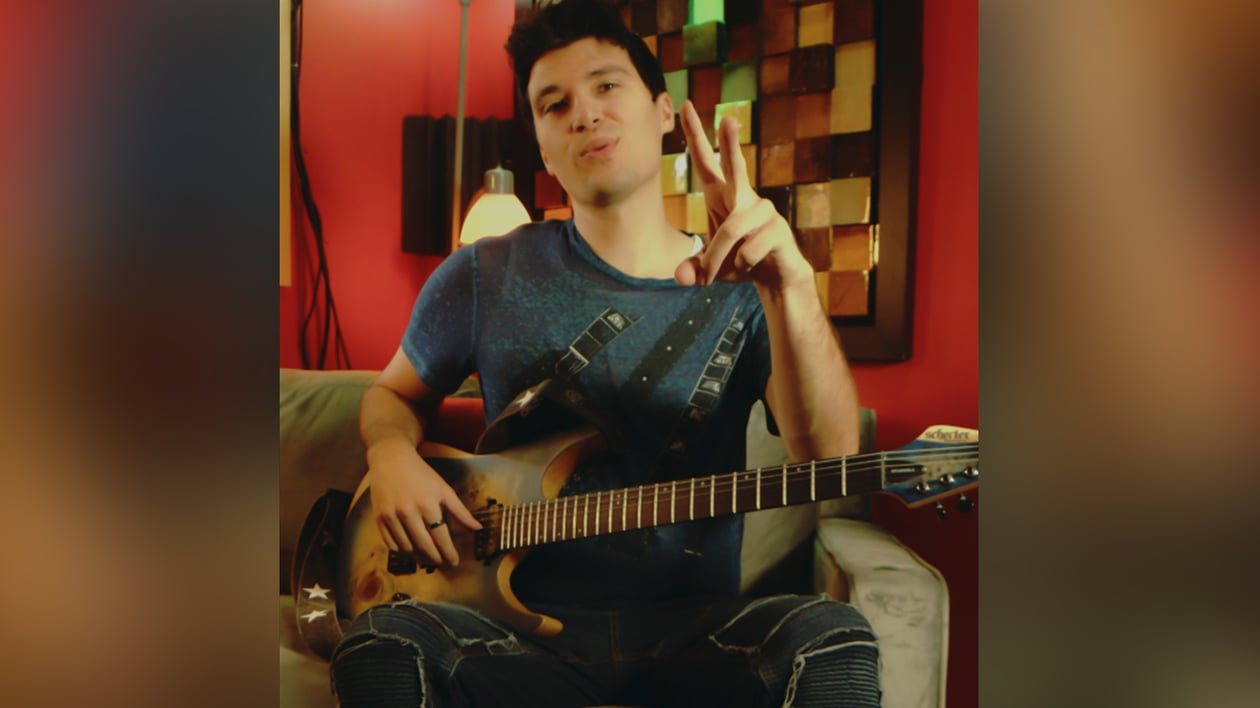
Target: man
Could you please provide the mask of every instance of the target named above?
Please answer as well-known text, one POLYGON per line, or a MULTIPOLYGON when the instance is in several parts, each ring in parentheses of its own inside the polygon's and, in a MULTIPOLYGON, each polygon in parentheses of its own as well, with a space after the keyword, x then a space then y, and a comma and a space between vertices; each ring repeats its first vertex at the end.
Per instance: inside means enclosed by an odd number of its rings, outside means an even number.
MULTIPOLYGON (((458 251, 444 262, 420 293, 400 350, 362 399, 361 420, 374 513, 386 544, 440 566, 459 564, 450 526, 482 527, 451 487, 415 451, 444 397, 476 370, 491 419, 510 408, 517 394, 549 378, 580 394, 615 440, 609 451, 584 462, 567 482, 563 495, 740 470, 747 414, 754 400, 763 399, 794 461, 840 456, 858 451, 857 404, 853 383, 833 329, 818 302, 813 274, 784 219, 749 184, 733 120, 720 126, 721 165, 709 145, 694 107, 685 103, 681 116, 715 231, 708 241, 679 232, 668 224, 659 187, 662 137, 674 128, 675 112, 658 65, 640 38, 625 29, 615 9, 596 0, 571 0, 545 7, 515 27, 507 45, 516 71, 518 98, 531 120, 543 162, 572 198, 573 219, 534 224, 458 251)), ((737 596, 742 517, 725 516, 540 546, 527 555, 512 577, 515 593, 529 608, 560 618, 565 629, 553 638, 533 638, 467 608, 405 601, 374 607, 357 620, 333 658, 333 680, 343 705, 498 705, 577 706, 620 701, 660 705, 878 705, 877 650, 867 622, 850 606, 817 597, 782 596, 751 601, 737 596)))

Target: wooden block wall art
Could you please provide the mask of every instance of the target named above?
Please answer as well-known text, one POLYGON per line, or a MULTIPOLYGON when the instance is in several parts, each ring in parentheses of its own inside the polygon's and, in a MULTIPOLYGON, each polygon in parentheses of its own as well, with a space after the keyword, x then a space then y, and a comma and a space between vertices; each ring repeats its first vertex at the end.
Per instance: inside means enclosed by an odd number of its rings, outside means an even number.
POLYGON ((835 0, 834 16, 835 20, 834 26, 833 41, 839 43, 870 39, 874 39, 874 0, 835 0))
POLYGON ((658 43, 656 34, 651 36, 643 37, 644 42, 653 56, 657 56, 659 63, 658 48, 658 43))
POLYGON ((790 53, 763 57, 760 64, 760 72, 759 83, 762 96, 772 96, 789 93, 790 89, 790 53))
POLYGON ((806 5, 799 8, 798 17, 798 31, 797 46, 804 47, 820 44, 832 45, 834 33, 834 4, 830 2, 821 2, 817 4, 806 5))
POLYGON ((761 31, 761 50, 764 55, 786 53, 794 49, 796 45, 796 10, 793 6, 774 10, 766 13, 765 21, 760 23, 761 31))
POLYGON ((681 32, 658 35, 658 56, 662 71, 667 72, 677 71, 685 69, 683 58, 683 41, 681 32))
POLYGON ((831 133, 837 134, 872 130, 872 86, 848 85, 832 90, 831 95, 832 102, 831 115, 831 133))
POLYGON ((797 229, 825 228, 829 230, 832 224, 831 211, 830 182, 825 182, 806 184, 797 184, 795 188, 796 211, 794 224, 797 229))
POLYGON ((802 253, 815 272, 829 270, 831 266, 831 227, 826 227, 797 229, 797 240, 802 253))
POLYGON ((762 144, 777 144, 793 141, 796 136, 796 98, 791 96, 780 96, 760 100, 758 141, 762 144))
POLYGON ((875 267, 873 236, 874 226, 832 226, 830 264, 827 270, 844 271, 867 271, 875 267))
POLYGON ((728 61, 744 61, 760 57, 760 29, 757 24, 749 23, 747 24, 728 24, 728 61))
POLYGON ((684 195, 689 191, 690 179, 688 164, 688 156, 684 153, 662 155, 661 161, 661 174, 662 192, 666 195, 684 195))
POLYGON ((693 233, 708 235, 709 231, 707 209, 704 194, 696 192, 686 194, 686 225, 684 230, 693 233))
POLYGON ((685 134, 682 127, 682 115, 675 113, 674 129, 663 137, 663 154, 678 153, 686 152, 686 141, 685 134))
POLYGON ((634 33, 643 36, 656 34, 657 16, 657 0, 637 0, 631 5, 629 26, 634 33))
POLYGON ((795 137, 799 139, 829 136, 831 123, 831 93, 816 93, 814 94, 805 94, 795 97, 796 111, 795 137))
POLYGON ((657 17, 654 32, 663 34, 680 30, 688 23, 689 7, 689 0, 656 0, 656 7, 657 17))
POLYGON ((875 64, 876 58, 874 41, 863 41, 839 45, 835 49, 835 86, 859 85, 870 86, 875 84, 876 70, 875 64))
POLYGON ((828 312, 833 315, 840 316, 858 316, 868 314, 868 273, 851 271, 830 271, 829 275, 828 290, 828 312))
POLYGON ((724 0, 724 21, 730 26, 749 26, 760 17, 761 9, 760 4, 755 0, 724 0))
POLYGON ((830 177, 837 178, 864 176, 872 176, 874 172, 874 142, 872 132, 865 132, 839 134, 830 136, 831 144, 831 168, 830 177))
POLYGON ((779 187, 762 187, 757 190, 760 195, 770 201, 780 215, 790 224, 794 221, 794 188, 790 186, 783 186, 779 187))
POLYGON ((754 118, 752 101, 744 100, 718 104, 715 108, 714 127, 715 134, 723 120, 728 116, 734 118, 739 126, 739 143, 742 145, 751 143, 753 138, 753 128, 754 118))
POLYGON ((723 68, 723 73, 720 99, 722 103, 737 101, 755 101, 758 97, 758 63, 756 59, 739 62, 728 62, 723 68))
POLYGON ((669 224, 674 228, 681 231, 685 231, 688 223, 687 196, 683 194, 663 196, 665 206, 666 218, 669 224))
POLYGON ((835 71, 834 67, 835 55, 834 49, 828 45, 816 45, 795 50, 791 55, 789 78, 790 90, 796 94, 826 92, 834 89, 835 71))
POLYGON ((811 182, 829 180, 831 176, 831 167, 830 162, 832 145, 830 136, 810 138, 795 141, 794 172, 796 182, 811 182))
POLYGON ((691 0, 689 4, 689 16, 688 23, 699 24, 714 21, 725 22, 725 7, 726 3, 721 0, 691 0))
POLYGON ((688 72, 690 76, 689 93, 691 99, 699 112, 710 111, 721 101, 723 71, 721 66, 709 66, 693 69, 688 72))
POLYGON ((663 73, 665 81, 666 90, 674 104, 675 110, 680 111, 685 101, 690 97, 689 72, 685 70, 669 72, 663 73))
POLYGON ((683 61, 685 66, 692 67, 724 62, 727 57, 727 41, 726 28, 724 22, 707 22, 702 24, 688 25, 683 28, 683 61))
POLYGON ((831 223, 835 225, 866 224, 870 222, 870 209, 871 181, 869 177, 860 177, 830 180, 830 209, 831 223))
POLYGON ((759 171, 759 184, 766 187, 788 185, 792 184, 794 179, 794 163, 795 147, 794 142, 767 145, 762 144, 760 148, 759 171))

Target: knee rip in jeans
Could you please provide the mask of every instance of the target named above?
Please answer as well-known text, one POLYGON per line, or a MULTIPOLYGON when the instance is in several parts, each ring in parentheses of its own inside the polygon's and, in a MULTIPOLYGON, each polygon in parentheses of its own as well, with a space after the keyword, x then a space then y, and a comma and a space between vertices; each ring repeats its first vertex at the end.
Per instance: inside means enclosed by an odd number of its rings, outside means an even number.
MULTIPOLYGON (((505 654, 523 651, 515 633, 503 631, 484 615, 474 610, 460 606, 448 605, 441 603, 424 603, 413 600, 404 600, 390 603, 390 607, 408 606, 428 618, 432 624, 438 627, 461 649, 483 648, 488 654, 505 654), (480 622, 479 631, 467 636, 461 636, 439 615, 430 609, 432 607, 449 607, 453 610, 475 617, 480 622)), ((369 616, 370 631, 377 632, 371 621, 369 616)))
POLYGON ((798 614, 803 611, 829 601, 828 596, 822 595, 811 601, 804 602, 784 613, 773 626, 768 629, 756 644, 737 644, 725 642, 720 637, 746 617, 769 603, 780 601, 780 597, 768 597, 759 599, 749 604, 728 622, 716 631, 709 635, 709 639, 717 646, 725 651, 730 651, 750 654, 761 650, 765 643, 778 632, 785 623, 798 614))
POLYGON ((820 647, 818 645, 835 635, 853 632, 853 629, 836 629, 822 635, 798 652, 793 661, 793 669, 785 693, 783 708, 791 708, 795 700, 798 683, 810 660, 821 658, 827 655, 860 646, 869 647, 878 653, 878 647, 874 639, 856 639, 820 647))

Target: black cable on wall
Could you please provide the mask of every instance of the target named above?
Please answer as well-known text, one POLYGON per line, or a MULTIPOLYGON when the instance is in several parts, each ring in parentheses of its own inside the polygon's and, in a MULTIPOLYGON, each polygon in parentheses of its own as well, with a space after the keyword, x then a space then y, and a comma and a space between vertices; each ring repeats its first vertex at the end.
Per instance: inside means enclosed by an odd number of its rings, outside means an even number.
POLYGON ((331 342, 334 368, 350 369, 351 365, 340 326, 330 282, 321 216, 313 195, 300 139, 300 108, 299 95, 302 52, 302 0, 293 0, 291 15, 291 135, 297 175, 303 204, 311 230, 315 255, 314 264, 307 277, 311 284, 306 292, 299 290, 303 314, 298 333, 302 367, 310 369, 325 369, 331 342))

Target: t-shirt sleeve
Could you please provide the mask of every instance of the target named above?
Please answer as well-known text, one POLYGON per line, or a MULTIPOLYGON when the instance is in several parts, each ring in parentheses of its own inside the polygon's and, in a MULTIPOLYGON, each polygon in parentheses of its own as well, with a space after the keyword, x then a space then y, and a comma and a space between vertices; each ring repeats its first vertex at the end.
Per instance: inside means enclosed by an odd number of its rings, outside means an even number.
POLYGON ((474 358, 477 306, 477 262, 475 245, 458 250, 444 260, 425 283, 416 299, 401 345, 404 353, 423 382, 432 389, 447 395, 456 391, 461 383, 474 371, 474 358))

